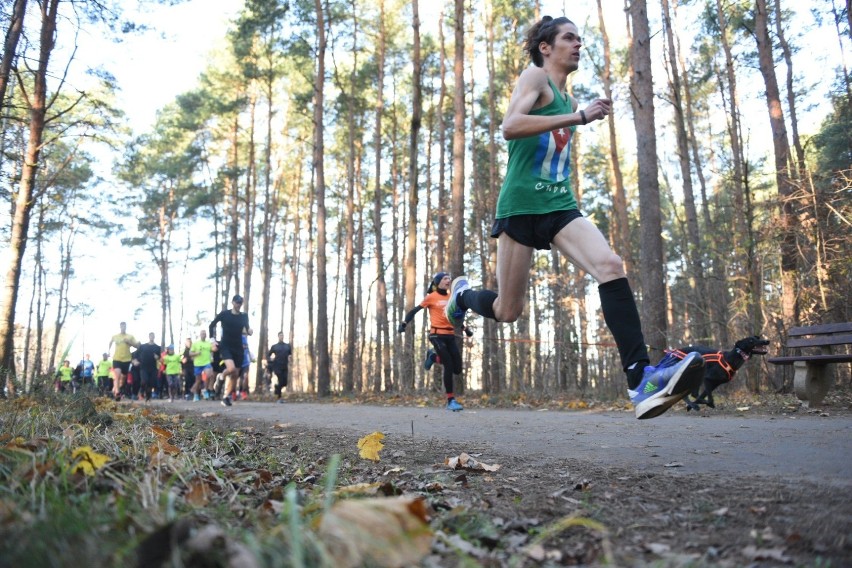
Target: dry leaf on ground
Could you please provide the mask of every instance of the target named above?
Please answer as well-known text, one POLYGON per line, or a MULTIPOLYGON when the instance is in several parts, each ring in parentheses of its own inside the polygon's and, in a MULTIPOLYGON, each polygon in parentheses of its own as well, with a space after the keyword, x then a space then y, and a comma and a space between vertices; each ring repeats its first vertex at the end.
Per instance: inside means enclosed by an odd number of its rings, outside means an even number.
POLYGON ((463 469, 471 471, 483 471, 494 472, 500 469, 500 464, 487 464, 483 462, 480 462, 466 453, 462 453, 458 456, 445 459, 445 465, 454 470, 459 469, 463 469))
POLYGON ((407 566, 415 564, 428 554, 431 548, 432 538, 425 502, 422 498, 400 497, 392 498, 351 499, 338 502, 323 516, 318 532, 335 560, 335 565, 342 568, 369 565, 389 568, 407 566))
POLYGON ((72 472, 81 471, 87 475, 91 476, 95 474, 95 471, 101 468, 112 459, 109 456, 95 452, 90 446, 81 446, 72 451, 72 459, 78 460, 72 468, 72 472))
POLYGON ((360 450, 359 456, 363 459, 367 459, 376 462, 380 460, 379 452, 383 449, 384 445, 381 441, 385 436, 380 432, 373 432, 373 433, 363 437, 359 440, 357 445, 360 450))

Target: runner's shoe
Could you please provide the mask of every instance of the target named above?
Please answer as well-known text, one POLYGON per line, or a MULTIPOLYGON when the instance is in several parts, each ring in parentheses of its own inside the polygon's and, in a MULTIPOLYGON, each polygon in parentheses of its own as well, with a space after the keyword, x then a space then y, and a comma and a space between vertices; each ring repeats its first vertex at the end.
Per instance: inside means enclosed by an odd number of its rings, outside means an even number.
POLYGON ((450 324, 456 327, 462 324, 464 317, 465 310, 458 307, 458 299, 459 295, 470 288, 466 275, 462 275, 457 277, 452 281, 450 289, 450 296, 445 309, 445 314, 450 324))
POLYGON ((634 405, 637 419, 647 419, 656 417, 662 414, 696 388, 700 386, 703 380, 704 368, 705 361, 698 352, 691 352, 681 360, 671 354, 667 354, 656 366, 646 366, 642 380, 635 390, 627 390, 630 398, 634 405))
POLYGON ((197 402, 201 400, 201 398, 199 394, 194 394, 192 401, 197 402))
POLYGON ((464 407, 454 399, 448 401, 446 408, 451 411, 455 412, 460 411, 464 409, 464 407))
POLYGON ((424 367, 427 371, 430 370, 436 361, 437 355, 434 349, 430 348, 427 352, 426 358, 424 362, 424 367))
POLYGON ((248 400, 248 396, 247 392, 243 391, 241 394, 241 400, 245 401, 248 400))
POLYGON ((222 398, 221 404, 224 406, 229 407, 233 406, 231 401, 230 396, 226 396, 222 398))

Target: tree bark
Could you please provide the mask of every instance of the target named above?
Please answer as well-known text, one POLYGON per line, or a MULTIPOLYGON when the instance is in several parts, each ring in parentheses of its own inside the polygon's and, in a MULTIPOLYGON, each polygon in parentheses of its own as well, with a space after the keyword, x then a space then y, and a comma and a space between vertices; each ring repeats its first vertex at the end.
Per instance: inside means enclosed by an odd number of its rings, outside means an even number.
POLYGON ((464 196, 465 176, 464 172, 465 152, 465 96, 464 63, 465 54, 464 45, 464 32, 465 0, 455 0, 454 21, 455 39, 454 52, 454 96, 453 143, 452 198, 451 202, 452 216, 450 259, 449 264, 452 275, 462 274, 464 270, 464 236, 465 230, 464 207, 464 196))
POLYGON ((629 15, 632 26, 631 56, 632 68, 630 81, 637 143, 637 152, 641 231, 641 251, 642 311, 646 342, 651 346, 651 353, 660 354, 659 350, 667 347, 666 296, 663 263, 659 180, 657 176, 657 154, 652 70, 651 63, 650 36, 646 0, 634 0, 630 5, 629 15))
POLYGON ((789 171, 789 146, 780 95, 774 68, 773 50, 768 28, 768 17, 766 0, 755 0, 755 35, 758 49, 759 67, 764 80, 766 91, 766 100, 773 142, 776 180, 781 204, 782 228, 781 260, 782 282, 782 315, 784 319, 784 328, 788 329, 797 323, 799 315, 797 280, 796 220, 793 204, 794 200, 793 195, 794 190, 789 171))
MULTIPOLYGON (((626 273, 630 276, 634 274, 635 262, 631 244, 629 221, 625 188, 618 150, 618 142, 615 127, 615 115, 611 112, 608 117, 610 162, 613 181, 613 217, 615 248, 624 261, 626 273)), ((602 0, 597 0, 599 25, 602 38, 602 42, 604 61, 601 78, 603 84, 605 98, 613 99, 611 70, 612 66, 609 37, 607 33, 602 8, 602 0)))
MULTIPOLYGON (((418 164, 419 140, 422 118, 422 67, 420 37, 419 5, 417 0, 413 0, 412 5, 413 48, 412 59, 413 74, 412 81, 412 105, 410 126, 408 188, 408 211, 404 277, 404 304, 409 310, 415 305, 416 283, 416 256, 418 240, 417 235, 417 219, 419 183, 419 168, 418 164)), ((406 336, 403 356, 404 368, 403 373, 405 389, 413 390, 415 386, 414 334, 409 332, 406 336)), ((434 273, 437 267, 426 267, 427 276, 434 273)))
POLYGON ((27 0, 14 0, 7 31, 5 37, 3 54, 0 63, 0 108, 5 107, 5 100, 11 72, 13 64, 17 55, 17 47, 23 28, 24 19, 26 12, 27 4, 27 0))
POLYGON ((33 80, 33 92, 27 98, 29 106, 29 136, 24 157, 19 188, 16 196, 9 242, 9 265, 7 269, 0 306, 0 384, 15 377, 15 357, 14 348, 15 316, 21 273, 32 209, 34 188, 42 147, 47 107, 46 82, 49 60, 55 44, 57 12, 60 0, 46 0, 40 4, 41 14, 41 27, 38 65, 33 80))
MULTIPOLYGON (((386 40, 385 17, 385 0, 379 0, 379 23, 377 54, 377 78, 374 141, 375 167, 373 214, 373 222, 375 238, 376 285, 376 314, 377 332, 375 346, 376 371, 372 386, 373 392, 379 392, 390 385, 392 378, 388 308, 388 294, 385 270, 382 223, 382 213, 385 193, 382 182, 382 127, 384 107, 385 61, 386 40)), ((418 0, 413 0, 413 23, 415 38, 419 35, 418 0)))
MULTIPOLYGON (((702 259, 703 254, 693 187, 688 137, 686 130, 686 120, 682 94, 683 89, 675 43, 671 12, 668 0, 662 0, 663 17, 665 24, 670 81, 678 158, 683 187, 684 207, 686 219, 686 256, 689 268, 688 276, 695 316, 689 327, 691 340, 706 343, 711 337, 708 321, 708 309, 706 300, 708 296, 707 287, 702 259)), ((700 164, 695 164, 698 169, 700 164)))
POLYGON ((794 86, 793 63, 791 50, 784 34, 782 17, 781 0, 775 0, 775 16, 776 32, 786 65, 786 79, 787 101, 790 114, 790 119, 792 139, 796 154, 796 159, 798 175, 800 179, 804 179, 806 164, 804 151, 798 131, 798 124, 796 98, 794 86))
POLYGON ((315 0, 317 63, 314 91, 314 157, 316 210, 317 308, 316 343, 315 350, 317 381, 317 394, 322 397, 330 395, 330 374, 328 312, 327 247, 326 224, 327 211, 325 203, 326 191, 324 175, 324 101, 325 59, 327 46, 325 16, 322 0, 315 0))
POLYGON ((344 244, 345 288, 344 292, 346 311, 345 317, 346 329, 343 351, 342 380, 343 393, 352 393, 356 382, 355 375, 361 373, 355 369, 356 350, 358 345, 357 328, 354 249, 355 229, 356 154, 356 145, 355 94, 358 69, 358 29, 357 8, 355 0, 351 0, 352 15, 351 31, 352 37, 352 53, 353 61, 349 79, 349 92, 347 96, 347 134, 346 181, 347 189, 345 199, 345 240, 344 244))

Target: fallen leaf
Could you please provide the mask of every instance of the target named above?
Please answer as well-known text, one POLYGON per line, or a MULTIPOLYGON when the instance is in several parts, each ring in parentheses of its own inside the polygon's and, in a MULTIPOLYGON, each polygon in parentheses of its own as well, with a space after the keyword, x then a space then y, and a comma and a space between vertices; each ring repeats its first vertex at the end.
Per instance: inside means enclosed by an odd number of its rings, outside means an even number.
POLYGON ((334 565, 341 568, 351 568, 364 565, 387 567, 402 567, 416 564, 431 551, 432 538, 425 502, 422 498, 396 497, 338 501, 322 518, 318 532, 335 561, 334 565))
POLYGON ((149 454, 154 455, 161 452, 170 455, 177 455, 182 451, 177 447, 169 443, 163 439, 159 439, 149 447, 149 454))
POLYGON ((195 478, 188 483, 188 490, 185 496, 187 503, 196 507, 203 507, 208 504, 211 491, 210 485, 202 479, 195 478))
POLYGON ((163 428, 153 425, 150 427, 155 436, 163 440, 168 440, 172 438, 173 434, 169 431, 163 428))
POLYGON ((763 548, 759 549, 753 545, 749 545, 742 550, 743 555, 753 560, 772 560, 784 563, 790 563, 791 559, 787 556, 785 556, 783 548, 763 548))
POLYGON ((716 510, 711 513, 714 515, 720 517, 725 516, 728 512, 729 509, 727 507, 723 507, 721 508, 716 510))
POLYGON ((72 467, 72 472, 80 471, 90 476, 94 475, 95 471, 101 468, 112 459, 109 456, 95 452, 90 446, 82 446, 73 450, 72 455, 72 459, 80 460, 72 467))
POLYGON ((366 459, 377 462, 380 460, 379 453, 385 445, 380 442, 385 436, 380 432, 375 432, 359 439, 357 446, 360 450, 360 456, 362 459, 366 459))
POLYGON ((671 468, 679 467, 683 467, 683 463, 679 462, 672 462, 665 464, 664 467, 671 468))
POLYGON ((445 459, 445 465, 454 470, 459 469, 465 469, 471 471, 483 471, 494 472, 500 469, 500 464, 493 464, 493 465, 478 461, 466 453, 463 453, 458 456, 445 459))
POLYGON ((654 554, 661 555, 667 553, 672 549, 669 545, 662 543, 646 543, 645 546, 646 550, 654 554))
POLYGON ((359 483, 339 488, 336 493, 341 495, 350 494, 376 494, 381 484, 379 483, 359 483))

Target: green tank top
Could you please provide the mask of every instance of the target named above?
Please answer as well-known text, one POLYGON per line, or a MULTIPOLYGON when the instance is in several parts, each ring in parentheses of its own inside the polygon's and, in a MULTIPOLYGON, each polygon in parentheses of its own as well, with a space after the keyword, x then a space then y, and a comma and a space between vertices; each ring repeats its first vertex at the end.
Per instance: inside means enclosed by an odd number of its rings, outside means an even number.
MULTIPOLYGON (((531 214, 542 214, 579 208, 570 184, 570 158, 571 140, 576 127, 567 127, 534 136, 510 140, 508 144, 508 162, 506 175, 498 198, 496 219, 518 215, 531 214)), ((571 101, 562 95, 549 78, 547 79, 555 97, 551 103, 541 108, 533 110, 528 114, 550 116, 574 113, 571 101)))

